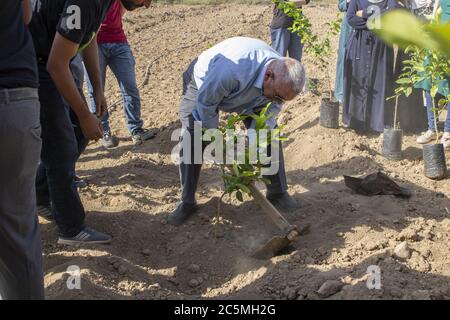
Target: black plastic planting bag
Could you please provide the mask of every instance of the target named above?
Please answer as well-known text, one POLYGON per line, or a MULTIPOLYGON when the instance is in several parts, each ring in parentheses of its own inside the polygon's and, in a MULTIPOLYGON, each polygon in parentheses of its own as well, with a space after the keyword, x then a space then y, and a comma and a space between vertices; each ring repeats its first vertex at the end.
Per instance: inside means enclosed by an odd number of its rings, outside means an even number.
POLYGON ((367 196, 382 195, 394 195, 400 197, 408 198, 411 196, 411 192, 407 189, 399 186, 391 179, 385 174, 381 172, 377 172, 369 175, 363 178, 357 178, 344 175, 345 183, 346 186, 354 191, 355 193, 367 196))
POLYGON ((447 172, 447 168, 446 163, 444 148, 442 144, 431 144, 429 145, 424 145, 423 150, 424 166, 425 176, 432 179, 441 179, 445 177, 447 172))

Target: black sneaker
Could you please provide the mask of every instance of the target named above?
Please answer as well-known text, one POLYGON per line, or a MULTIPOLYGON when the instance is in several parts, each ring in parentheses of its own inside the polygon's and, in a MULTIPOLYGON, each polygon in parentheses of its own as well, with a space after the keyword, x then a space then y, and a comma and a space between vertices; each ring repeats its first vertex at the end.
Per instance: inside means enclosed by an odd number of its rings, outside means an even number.
POLYGON ((109 244, 112 240, 111 236, 97 231, 88 227, 86 227, 76 235, 72 237, 67 237, 59 236, 58 244, 70 245, 91 244, 109 244))
POLYGON ((51 209, 51 206, 44 206, 38 205, 37 207, 38 215, 45 219, 49 221, 55 221, 53 213, 51 209))
POLYGON ((147 129, 141 129, 143 128, 136 130, 132 135, 132 140, 134 144, 139 145, 137 144, 141 144, 145 141, 154 138, 156 135, 156 133, 147 129))
POLYGON ((170 214, 167 220, 168 223, 172 225, 178 226, 182 224, 192 216, 193 212, 194 214, 198 206, 195 204, 187 204, 183 202, 179 202, 177 205, 176 209, 170 214))
POLYGON ((300 208, 301 207, 296 200, 292 197, 286 192, 285 193, 279 194, 268 194, 266 197, 278 210, 287 212, 295 210, 300 208))

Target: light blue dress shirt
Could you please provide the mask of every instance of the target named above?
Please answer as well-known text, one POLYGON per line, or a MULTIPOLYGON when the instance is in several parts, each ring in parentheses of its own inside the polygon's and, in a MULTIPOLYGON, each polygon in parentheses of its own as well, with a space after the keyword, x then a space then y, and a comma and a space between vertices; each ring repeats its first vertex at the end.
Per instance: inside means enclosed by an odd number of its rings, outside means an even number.
MULTIPOLYGON (((255 108, 267 105, 270 101, 263 94, 264 75, 270 62, 282 56, 263 41, 256 39, 244 37, 234 37, 224 41, 203 52, 199 57, 194 69, 194 77, 198 90, 197 105, 192 114, 196 121, 201 121, 204 128, 217 128, 219 120, 219 111, 252 114, 255 108)), ((280 105, 273 102, 269 110, 274 115, 267 124, 273 129, 276 125, 276 117, 281 109, 280 105)))

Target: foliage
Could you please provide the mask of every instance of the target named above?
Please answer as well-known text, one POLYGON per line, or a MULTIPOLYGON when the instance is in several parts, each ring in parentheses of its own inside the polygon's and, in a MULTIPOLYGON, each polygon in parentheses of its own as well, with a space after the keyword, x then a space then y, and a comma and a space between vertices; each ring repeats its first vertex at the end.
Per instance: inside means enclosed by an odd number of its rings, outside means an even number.
POLYGON ((391 44, 395 44, 404 49, 410 46, 414 46, 425 49, 429 49, 432 51, 439 52, 450 59, 450 24, 436 24, 438 23, 428 24, 414 16, 414 15, 404 10, 393 10, 382 15, 378 22, 374 19, 369 21, 368 25, 371 30, 387 43, 391 44), (376 28, 377 23, 381 28, 376 28))
MULTIPOLYGON (((439 88, 450 74, 450 25, 440 24, 435 20, 428 24, 423 22, 412 15, 402 10, 385 13, 381 18, 380 24, 381 28, 371 30, 385 41, 392 44, 396 44, 403 48, 410 54, 410 58, 404 61, 403 71, 399 78, 396 82, 398 86, 395 91, 396 104, 396 112, 398 98, 402 94, 408 97, 412 92, 414 86, 422 82, 431 82, 432 110, 435 115, 435 129, 438 133, 438 127, 437 125, 439 114, 450 101, 450 94, 446 97, 441 98, 436 106, 435 99, 439 88)), ((396 126, 396 113, 395 111, 394 122, 394 129, 396 126)), ((376 25, 370 25, 372 29, 376 25)))
POLYGON ((331 37, 339 34, 342 18, 339 14, 336 19, 327 23, 328 29, 327 33, 321 37, 317 36, 312 30, 312 25, 310 21, 304 13, 302 9, 298 7, 292 2, 276 0, 272 0, 277 6, 281 10, 288 16, 293 19, 293 25, 288 29, 291 31, 298 34, 305 49, 305 52, 310 55, 318 66, 322 73, 324 73, 327 82, 330 101, 332 98, 332 87, 331 78, 329 70, 329 65, 331 60, 331 56, 333 52, 331 45, 331 37))
MULTIPOLYGON (((244 151, 245 164, 237 163, 236 159, 230 164, 220 164, 225 189, 224 194, 228 194, 231 196, 234 192, 237 199, 242 202, 244 193, 250 195, 249 185, 256 182, 262 182, 270 185, 270 181, 262 176, 262 172, 263 164, 257 155, 255 155, 256 163, 251 163, 250 159, 253 159, 252 151, 250 147, 246 144, 244 151)), ((252 118, 256 124, 254 129, 257 134, 256 139, 256 147, 266 149, 272 138, 272 133, 274 135, 273 139, 281 141, 287 139, 280 136, 281 128, 270 130, 267 121, 274 115, 271 113, 267 114, 270 103, 261 110, 259 114, 245 115, 244 114, 230 115, 227 120, 225 125, 219 128, 225 145, 227 141, 232 140, 234 147, 238 141, 238 135, 237 130, 242 122, 248 118, 252 118), (261 130, 267 130, 267 136, 265 141, 260 141, 260 134, 261 130)))

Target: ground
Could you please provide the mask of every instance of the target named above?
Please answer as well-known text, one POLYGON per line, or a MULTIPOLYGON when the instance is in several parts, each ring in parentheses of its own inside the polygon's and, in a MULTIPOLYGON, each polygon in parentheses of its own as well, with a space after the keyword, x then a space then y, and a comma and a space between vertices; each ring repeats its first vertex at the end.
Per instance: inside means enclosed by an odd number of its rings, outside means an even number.
MULTIPOLYGON (((175 227, 165 224, 165 218, 174 208, 180 196, 178 170, 170 158, 175 142, 170 139, 172 132, 180 126, 177 116, 182 72, 192 59, 209 46, 231 36, 242 35, 269 40, 268 27, 271 17, 271 7, 267 5, 246 5, 228 4, 216 6, 161 6, 127 15, 125 21, 128 38, 134 50, 138 82, 142 82, 148 69, 148 83, 141 88, 142 114, 146 127, 157 130, 157 138, 139 146, 132 145, 124 123, 120 104, 112 110, 111 125, 113 132, 121 139, 119 148, 109 151, 92 142, 78 163, 77 173, 91 184, 81 192, 89 225, 115 237, 111 245, 78 248, 56 245, 57 231, 54 224, 41 220, 44 256, 46 296, 51 299, 211 299, 219 298, 304 299, 450 299, 450 257, 449 252, 450 230, 450 180, 433 181, 424 177, 421 147, 414 143, 414 135, 405 135, 405 159, 399 162, 388 161, 380 155, 381 137, 359 136, 345 128, 325 129, 318 125, 320 97, 308 92, 286 105, 280 117, 289 140, 284 144, 289 191, 302 205, 301 209, 289 215, 289 219, 301 228, 309 224, 309 231, 301 236, 285 254, 263 261, 250 258, 252 250, 275 234, 276 230, 257 205, 248 198, 243 204, 225 198, 222 216, 216 217, 217 201, 223 187, 218 169, 204 166, 198 193, 199 213, 186 225, 175 227), (365 175, 380 169, 387 173, 401 185, 411 189, 414 194, 409 200, 388 196, 363 197, 352 193, 343 183, 343 175, 365 175), (67 290, 65 272, 70 264, 81 267, 81 290, 67 290), (367 267, 377 265, 381 271, 381 289, 370 290, 366 285, 367 267), (395 257, 394 251, 402 242, 406 242, 406 259, 395 257)), ((324 30, 323 25, 337 14, 336 6, 310 6, 306 10, 316 30, 324 30)), ((108 101, 112 103, 119 97, 117 84, 109 73, 106 88, 108 101)), ((307 56, 304 61, 309 78, 323 77, 307 56)), ((321 84, 319 90, 326 91, 321 84)))

